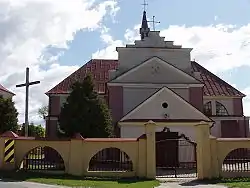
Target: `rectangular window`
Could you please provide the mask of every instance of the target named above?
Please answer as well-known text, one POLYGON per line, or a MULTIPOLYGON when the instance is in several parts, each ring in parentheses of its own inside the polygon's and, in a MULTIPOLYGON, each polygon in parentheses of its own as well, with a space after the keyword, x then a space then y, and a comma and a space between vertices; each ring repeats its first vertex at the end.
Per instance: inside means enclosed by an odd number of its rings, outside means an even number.
POLYGON ((101 61, 100 64, 100 68, 103 69, 105 65, 103 61, 101 61))
POLYGON ((105 79, 108 79, 109 77, 109 72, 105 72, 105 79))
POLYGON ((95 80, 98 81, 100 80, 100 73, 96 73, 96 77, 95 80))
POLYGON ((105 88, 104 83, 99 83, 98 86, 98 93, 105 93, 105 88))
POLYGON ((93 62, 91 65, 91 69, 94 70, 96 69, 96 62, 93 62))
POLYGON ((63 95, 61 96, 60 97, 60 107, 62 108, 64 104, 65 102, 66 104, 68 95, 63 95))
POLYGON ((91 71, 91 67, 88 66, 86 69, 86 73, 90 73, 91 71))
POLYGON ((100 72, 100 80, 104 80, 104 72, 100 72))

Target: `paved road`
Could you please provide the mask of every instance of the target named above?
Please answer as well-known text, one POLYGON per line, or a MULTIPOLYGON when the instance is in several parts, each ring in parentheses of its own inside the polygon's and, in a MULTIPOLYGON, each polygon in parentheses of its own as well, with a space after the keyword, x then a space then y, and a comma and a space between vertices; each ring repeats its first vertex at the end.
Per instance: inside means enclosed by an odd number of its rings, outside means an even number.
POLYGON ((4 181, 0 180, 0 188, 67 188, 62 186, 48 185, 41 184, 29 182, 18 182, 4 181))
POLYGON ((225 186, 221 185, 205 184, 198 183, 198 182, 194 180, 190 180, 184 179, 177 182, 176 180, 171 180, 174 182, 166 182, 167 180, 162 179, 158 179, 163 182, 165 183, 161 183, 161 185, 156 188, 228 188, 225 186))
POLYGON ((196 184, 192 185, 191 184, 187 185, 184 184, 184 185, 180 183, 176 183, 172 182, 173 183, 163 183, 159 186, 156 188, 226 188, 225 186, 217 185, 203 185, 199 184, 201 185, 196 184))

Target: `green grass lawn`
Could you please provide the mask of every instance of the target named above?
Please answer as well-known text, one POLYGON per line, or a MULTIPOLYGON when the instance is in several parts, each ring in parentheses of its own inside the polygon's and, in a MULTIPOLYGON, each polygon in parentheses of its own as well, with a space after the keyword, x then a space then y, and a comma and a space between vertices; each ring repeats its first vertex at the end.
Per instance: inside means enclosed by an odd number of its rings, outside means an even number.
POLYGON ((4 172, 0 172, 0 178, 3 179, 8 179, 16 181, 27 181, 48 184, 62 185, 72 187, 79 187, 104 188, 153 188, 159 185, 159 182, 155 180, 151 180, 131 179, 112 179, 83 178, 74 176, 66 175, 48 175, 35 173, 15 172, 10 172, 8 173, 4 172))
POLYGON ((236 182, 232 183, 224 183, 222 184, 230 188, 249 188, 250 186, 250 182, 236 182))
POLYGON ((224 185, 230 188, 250 188, 250 178, 231 178, 229 179, 224 179, 214 180, 208 181, 211 183, 224 185))

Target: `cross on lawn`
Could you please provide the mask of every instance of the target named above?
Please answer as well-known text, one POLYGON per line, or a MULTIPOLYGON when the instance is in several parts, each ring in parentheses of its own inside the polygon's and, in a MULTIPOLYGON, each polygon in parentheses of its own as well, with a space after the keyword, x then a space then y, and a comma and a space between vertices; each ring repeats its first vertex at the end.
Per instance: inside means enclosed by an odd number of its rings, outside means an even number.
POLYGON ((29 123, 28 118, 28 112, 29 96, 29 86, 32 85, 38 84, 41 82, 39 81, 29 82, 29 69, 27 66, 26 71, 26 82, 23 84, 16 85, 16 87, 26 87, 26 93, 25 108, 25 136, 28 137, 28 127, 29 123))
POLYGON ((152 21, 148 21, 148 22, 152 22, 153 26, 153 30, 155 31, 155 24, 160 23, 159 21, 155 21, 155 17, 154 15, 152 21))

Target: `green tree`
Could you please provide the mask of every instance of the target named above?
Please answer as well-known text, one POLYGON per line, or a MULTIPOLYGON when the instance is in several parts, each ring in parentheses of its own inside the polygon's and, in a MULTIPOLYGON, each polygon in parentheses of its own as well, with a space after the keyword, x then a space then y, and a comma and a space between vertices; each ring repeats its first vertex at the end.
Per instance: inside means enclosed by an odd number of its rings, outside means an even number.
MULTIPOLYGON (((35 137, 44 137, 45 135, 45 128, 40 125, 34 125, 34 123, 31 123, 28 128, 28 136, 35 137)), ((20 136, 24 136, 25 134, 25 128, 24 124, 21 128, 20 134, 22 135, 20 136)))
POLYGON ((14 103, 12 100, 12 98, 3 98, 0 94, 0 134, 5 133, 3 132, 10 131, 17 132, 18 128, 18 117, 17 119, 18 113, 14 105, 14 103))
POLYGON ((44 106, 38 109, 38 114, 40 118, 45 119, 45 118, 48 114, 48 106, 44 106))
POLYGON ((59 123, 60 133, 64 132, 66 136, 72 137, 74 134, 79 133, 86 138, 101 138, 110 137, 113 135, 112 122, 109 110, 106 104, 103 100, 99 98, 98 94, 94 90, 94 84, 91 76, 88 74, 82 82, 75 82, 72 86, 72 91, 68 97, 66 102, 63 106, 59 118, 59 123))

